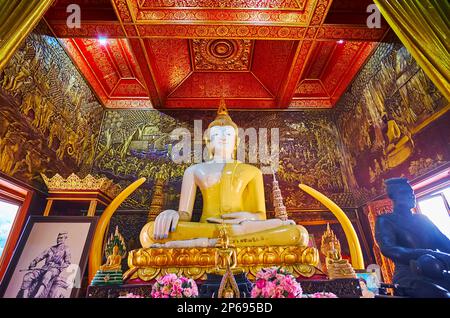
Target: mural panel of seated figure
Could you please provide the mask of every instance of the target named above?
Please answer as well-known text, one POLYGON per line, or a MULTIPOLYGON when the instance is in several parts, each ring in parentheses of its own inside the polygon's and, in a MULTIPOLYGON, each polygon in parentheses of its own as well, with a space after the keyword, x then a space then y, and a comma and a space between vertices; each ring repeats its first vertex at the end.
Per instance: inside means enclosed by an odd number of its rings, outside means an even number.
POLYGON ((406 178, 393 178, 385 181, 388 196, 393 202, 394 208, 393 213, 382 215, 377 218, 375 229, 375 235, 382 254, 394 260, 395 268, 393 282, 398 284, 404 296, 417 297, 443 297, 450 298, 450 240, 424 215, 410 212, 416 205, 415 193, 406 178))
POLYGON ((237 246, 268 246, 295 245, 308 246, 308 232, 304 227, 296 225, 293 220, 266 219, 263 178, 261 172, 257 167, 240 162, 235 159, 238 140, 238 128, 228 114, 224 101, 222 101, 216 118, 208 127, 206 141, 212 160, 191 166, 184 172, 179 207, 179 211, 167 210, 158 215, 155 221, 147 223, 143 228, 140 235, 140 240, 143 248, 154 247, 176 248, 195 247, 213 247, 217 242, 220 224, 226 224, 231 243, 237 246), (193 207, 197 188, 200 188, 203 199, 203 208, 200 222, 191 222, 193 207))

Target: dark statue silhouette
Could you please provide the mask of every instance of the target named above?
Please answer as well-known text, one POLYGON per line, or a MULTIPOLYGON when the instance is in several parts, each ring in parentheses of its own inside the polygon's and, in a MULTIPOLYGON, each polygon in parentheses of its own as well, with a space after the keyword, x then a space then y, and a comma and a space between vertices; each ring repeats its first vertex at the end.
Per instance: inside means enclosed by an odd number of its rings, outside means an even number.
POLYGON ((425 215, 412 213, 411 209, 416 207, 416 198, 413 190, 406 178, 393 178, 385 181, 388 196, 393 202, 394 208, 392 213, 379 216, 376 221, 375 234, 377 242, 383 255, 393 260, 395 267, 393 282, 399 285, 399 290, 403 296, 416 297, 450 298, 450 241, 425 215))

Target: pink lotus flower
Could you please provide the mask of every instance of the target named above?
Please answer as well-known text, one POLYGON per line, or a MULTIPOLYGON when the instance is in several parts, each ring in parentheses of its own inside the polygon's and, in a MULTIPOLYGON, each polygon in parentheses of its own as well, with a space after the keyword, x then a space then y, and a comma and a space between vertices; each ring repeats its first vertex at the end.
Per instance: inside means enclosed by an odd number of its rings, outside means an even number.
POLYGON ((154 298, 190 298, 198 296, 198 289, 196 284, 194 280, 182 276, 178 277, 174 274, 167 274, 156 281, 152 288, 151 296, 154 298))
POLYGON ((251 292, 251 298, 300 298, 302 295, 302 290, 300 284, 296 281, 294 276, 287 272, 283 269, 275 267, 260 270, 256 276, 256 282, 251 292))
POLYGON ((266 280, 264 279, 258 279, 256 282, 256 284, 257 288, 261 289, 265 287, 264 286, 266 285, 266 280))

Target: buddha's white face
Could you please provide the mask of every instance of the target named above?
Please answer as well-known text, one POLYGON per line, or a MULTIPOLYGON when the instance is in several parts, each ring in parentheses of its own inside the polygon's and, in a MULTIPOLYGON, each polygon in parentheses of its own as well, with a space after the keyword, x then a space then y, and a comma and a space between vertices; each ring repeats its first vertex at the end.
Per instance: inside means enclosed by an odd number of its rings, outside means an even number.
POLYGON ((233 126, 214 126, 210 128, 210 145, 212 148, 216 158, 218 154, 219 156, 225 158, 230 157, 233 153, 235 147, 236 139, 236 132, 233 126))

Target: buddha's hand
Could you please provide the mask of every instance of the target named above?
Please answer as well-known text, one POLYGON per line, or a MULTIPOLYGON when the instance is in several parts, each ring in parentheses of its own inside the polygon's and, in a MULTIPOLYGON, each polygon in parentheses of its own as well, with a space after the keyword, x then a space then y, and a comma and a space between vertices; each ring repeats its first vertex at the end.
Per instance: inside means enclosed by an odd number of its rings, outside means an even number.
POLYGON ((223 214, 221 217, 221 218, 227 220, 232 220, 238 222, 249 221, 253 221, 260 220, 259 216, 257 213, 245 212, 234 212, 232 213, 223 214))
POLYGON ((174 210, 165 210, 158 215, 155 220, 154 231, 153 235, 155 240, 158 240, 168 238, 169 232, 175 231, 179 220, 180 216, 178 212, 174 210))

